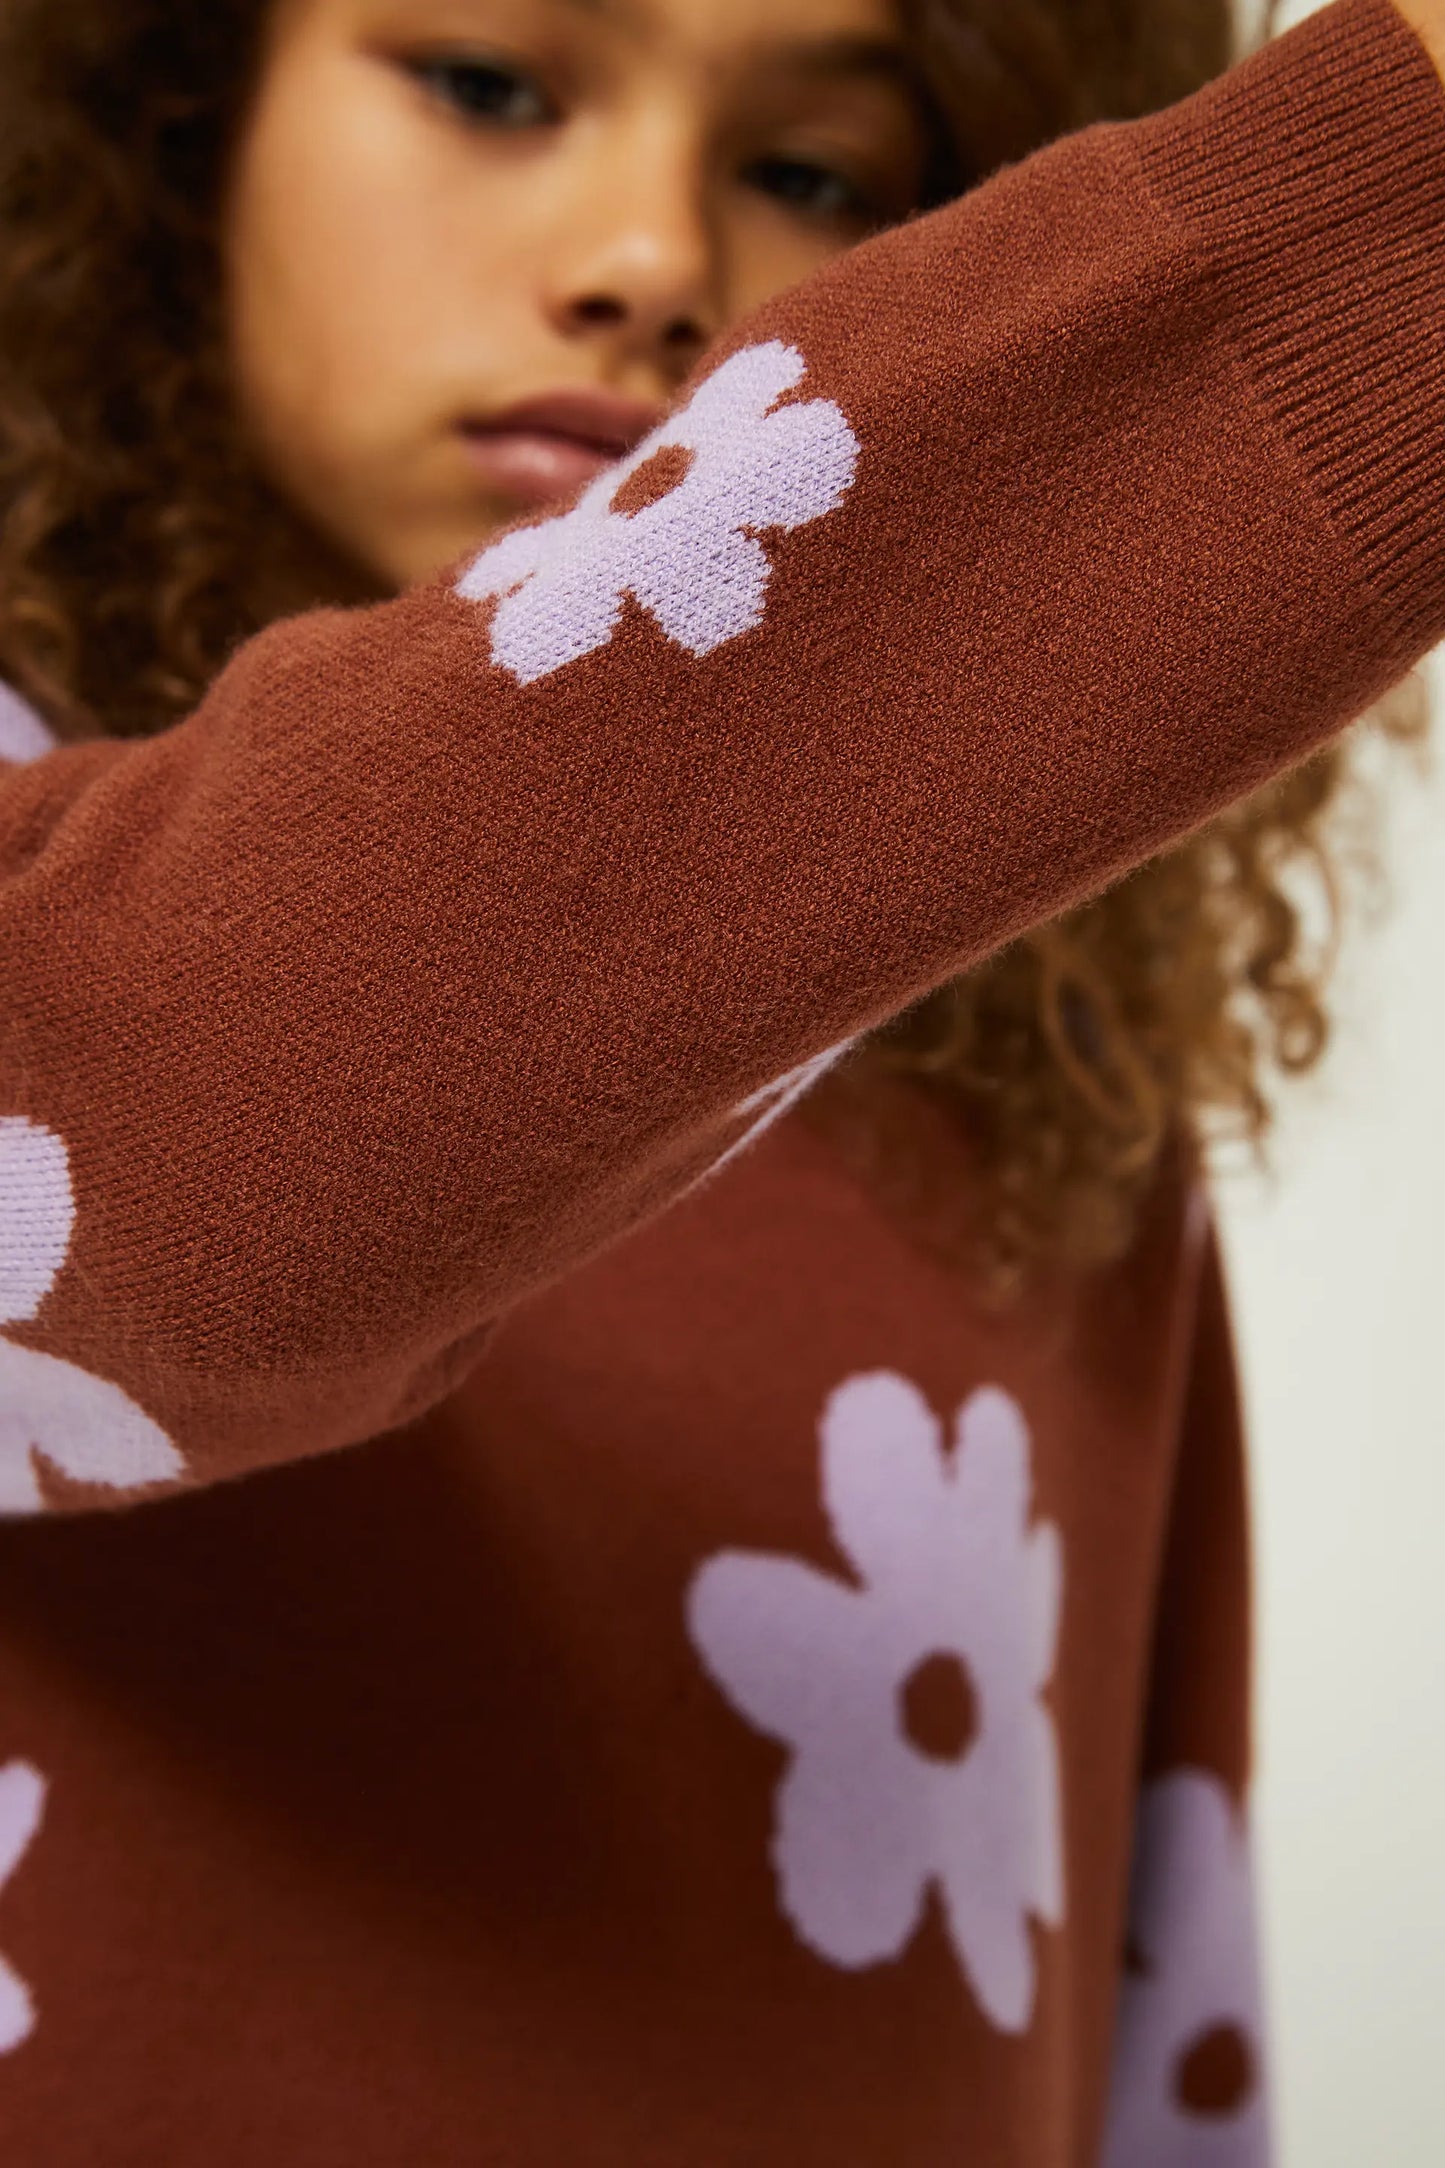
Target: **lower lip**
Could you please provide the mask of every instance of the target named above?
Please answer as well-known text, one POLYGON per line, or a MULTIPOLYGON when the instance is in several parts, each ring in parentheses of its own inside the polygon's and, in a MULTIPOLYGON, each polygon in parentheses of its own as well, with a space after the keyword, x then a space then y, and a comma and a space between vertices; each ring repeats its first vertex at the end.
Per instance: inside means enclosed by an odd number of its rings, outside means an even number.
POLYGON ((563 437, 537 431, 462 431, 462 438, 475 471, 489 488, 523 506, 543 504, 567 496, 615 463, 619 455, 563 437))

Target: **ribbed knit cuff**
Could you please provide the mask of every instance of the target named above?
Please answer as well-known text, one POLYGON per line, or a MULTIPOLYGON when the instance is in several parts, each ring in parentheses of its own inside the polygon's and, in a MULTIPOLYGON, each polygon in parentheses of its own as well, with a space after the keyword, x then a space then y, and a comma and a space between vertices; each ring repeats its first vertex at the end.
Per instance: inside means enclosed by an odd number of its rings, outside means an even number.
POLYGON ((1405 643, 1418 652, 1436 636, 1445 614, 1445 96, 1421 44, 1387 0, 1338 0, 1212 86, 1137 130, 1145 173, 1157 192, 1191 223, 1221 270, 1231 324, 1262 396, 1310 471, 1327 508, 1357 550, 1370 583, 1396 616, 1405 643))

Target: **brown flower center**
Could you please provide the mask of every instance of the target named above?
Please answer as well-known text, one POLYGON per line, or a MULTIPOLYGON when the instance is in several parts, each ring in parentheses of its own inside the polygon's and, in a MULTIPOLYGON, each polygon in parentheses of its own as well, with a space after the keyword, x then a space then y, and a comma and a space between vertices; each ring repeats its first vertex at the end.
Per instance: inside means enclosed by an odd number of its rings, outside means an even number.
POLYGON ((610 502, 610 510, 630 518, 670 494, 692 469, 695 454, 686 445, 665 443, 620 483, 610 502))
POLYGON ((960 1658, 952 1652, 937 1651, 924 1658, 911 1671, 900 1689, 900 1710, 903 1729, 911 1744, 926 1757, 940 1761, 961 1761, 973 1745, 979 1729, 978 1698, 970 1673, 960 1658))
POLYGON ((1177 2057, 1174 2074, 1174 2094, 1179 2107, 1200 2116, 1227 2116, 1237 2113, 1255 2092, 1257 2081, 1254 2056, 1248 2038, 1237 2024, 1226 2022, 1215 2025, 1196 2037, 1177 2057))

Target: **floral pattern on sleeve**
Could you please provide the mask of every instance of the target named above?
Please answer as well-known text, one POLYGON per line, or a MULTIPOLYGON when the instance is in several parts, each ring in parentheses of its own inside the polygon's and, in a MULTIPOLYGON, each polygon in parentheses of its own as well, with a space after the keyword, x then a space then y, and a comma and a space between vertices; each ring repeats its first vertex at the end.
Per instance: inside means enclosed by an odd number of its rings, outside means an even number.
POLYGON ((55 749, 59 742, 34 709, 6 684, 0 680, 0 761, 24 765, 55 749))
POLYGON ((1107 2133, 1100 2168, 1269 2168, 1270 2137, 1262 2067, 1262 2013, 1248 1836, 1225 1784, 1203 1769, 1173 1772, 1145 1788, 1139 1812, 1130 1905, 1130 1935, 1118 2012, 1107 2133))
POLYGON ((885 1370, 850 1378, 830 1395, 821 1420, 823 1500, 830 1524, 858 1579, 843 1581, 796 1557, 726 1551, 703 1564, 687 1593, 688 1630, 708 1672, 740 1716, 790 1749, 775 1803, 772 1855, 781 1908, 801 1942, 832 1965, 856 1969, 899 1957, 919 1926, 928 1887, 937 1886, 955 1956, 982 2009, 1000 2031, 1022 2033, 1031 2023, 1036 1983, 1030 1917, 1057 1928, 1064 1914, 1058 1756, 1052 1721, 1040 1697, 1053 1667, 1061 1598, 1061 1544, 1053 1524, 1030 1521, 1030 1439, 1020 1408, 1000 1389, 977 1390, 959 1410, 951 1452, 934 1411, 910 1380, 885 1370))
POLYGON ((490 626, 491 658, 526 685, 609 643, 629 593, 672 640, 699 658, 761 623, 773 564, 758 535, 795 529, 834 510, 853 484, 858 443, 842 411, 829 399, 775 403, 805 376, 803 356, 779 340, 743 348, 718 365, 683 407, 589 485, 569 511, 509 532, 480 554, 456 584, 456 593, 474 602, 499 598, 490 626))
MULTIPOLYGON (((42 1458, 78 1482, 124 1489, 175 1479, 184 1473, 184 1461, 168 1437, 119 1387, 59 1358, 21 1346, 0 1334, 0 1514, 31 1514, 44 1509, 35 1461, 42 1458)), ((75 1212, 68 1153, 59 1135, 23 1117, 0 1117, 0 1326, 32 1321, 58 1276, 70 1248, 75 1212)))

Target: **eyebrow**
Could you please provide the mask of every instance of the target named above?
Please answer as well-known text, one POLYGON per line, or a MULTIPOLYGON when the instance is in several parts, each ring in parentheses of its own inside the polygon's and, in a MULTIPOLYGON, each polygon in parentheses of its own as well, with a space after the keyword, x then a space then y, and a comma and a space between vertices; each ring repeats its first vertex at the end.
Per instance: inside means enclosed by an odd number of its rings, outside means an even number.
POLYGON ((635 9, 623 0, 561 0, 563 4, 577 12, 598 18, 626 21, 629 17, 636 21, 635 9))
POLYGON ((771 48, 767 57, 772 63, 792 72, 821 76, 860 75, 882 77, 906 87, 916 82, 916 69, 902 42, 862 35, 841 34, 823 39, 771 48))

